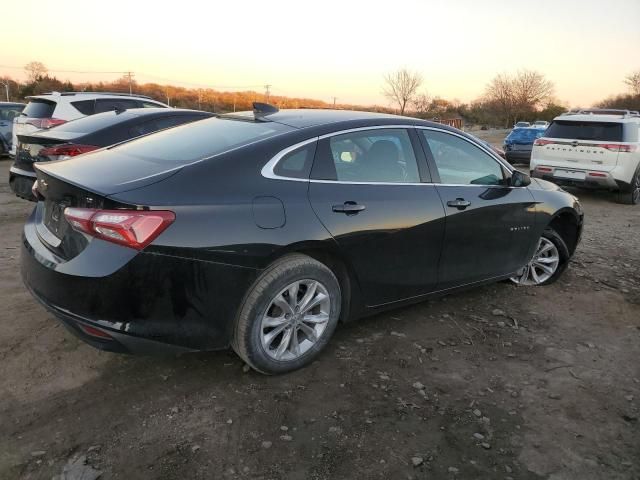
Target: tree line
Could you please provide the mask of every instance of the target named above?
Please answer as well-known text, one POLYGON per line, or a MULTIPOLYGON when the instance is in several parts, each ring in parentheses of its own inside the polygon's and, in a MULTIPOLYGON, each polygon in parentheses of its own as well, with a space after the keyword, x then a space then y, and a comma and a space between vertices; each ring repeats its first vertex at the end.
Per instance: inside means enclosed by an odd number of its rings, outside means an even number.
MULTIPOLYGON (((97 91, 142 94, 175 107, 197 109, 221 113, 250 110, 254 101, 271 103, 281 108, 331 108, 364 110, 413 116, 426 119, 464 118, 465 123, 509 128, 517 121, 551 120, 569 108, 554 97, 554 85, 541 73, 531 70, 521 70, 514 73, 502 73, 495 76, 486 86, 481 97, 469 103, 432 96, 424 89, 424 77, 419 73, 404 68, 383 76, 383 94, 393 107, 343 104, 336 105, 316 99, 291 97, 252 91, 220 91, 208 88, 191 88, 153 83, 139 83, 126 76, 110 82, 79 82, 62 81, 51 75, 45 65, 40 62, 31 62, 25 66, 26 81, 22 82, 9 77, 1 77, 0 82, 7 85, 10 99, 14 101, 21 101, 29 96, 51 91, 97 91)), ((598 107, 640 110, 640 69, 623 79, 630 91, 604 100, 594 105, 598 107)))

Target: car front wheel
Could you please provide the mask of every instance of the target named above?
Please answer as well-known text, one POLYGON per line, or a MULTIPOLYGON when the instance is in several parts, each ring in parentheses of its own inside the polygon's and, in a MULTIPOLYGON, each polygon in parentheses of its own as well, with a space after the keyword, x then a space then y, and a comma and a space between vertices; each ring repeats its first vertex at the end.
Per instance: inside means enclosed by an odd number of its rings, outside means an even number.
POLYGON ((514 276, 510 279, 514 284, 526 286, 545 285, 555 282, 566 268, 568 264, 569 256, 569 251, 564 241, 556 231, 548 227, 539 240, 534 255, 526 265, 514 276))
POLYGON ((332 271, 323 264, 306 255, 294 254, 284 257, 266 269, 249 291, 237 317, 232 345, 237 354, 254 369, 265 374, 275 374, 289 372, 309 364, 327 344, 335 329, 340 314, 341 296, 340 285, 332 271))

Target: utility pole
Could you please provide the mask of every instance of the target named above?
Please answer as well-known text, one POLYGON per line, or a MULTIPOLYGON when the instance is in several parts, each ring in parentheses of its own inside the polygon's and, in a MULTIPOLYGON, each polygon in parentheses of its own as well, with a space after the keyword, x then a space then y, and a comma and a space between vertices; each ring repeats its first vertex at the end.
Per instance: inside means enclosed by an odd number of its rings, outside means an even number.
POLYGON ((125 76, 128 77, 129 87, 129 93, 132 94, 132 79, 135 75, 133 72, 129 71, 127 72, 125 72, 125 76))
POLYGON ((266 84, 264 85, 265 91, 266 103, 268 103, 270 99, 270 89, 272 85, 270 84, 266 84))
POLYGON ((198 89, 198 109, 201 110, 202 94, 202 89, 198 89))
POLYGON ((4 85, 6 93, 6 101, 9 102, 9 83, 7 82, 0 82, 1 83, 4 85))
POLYGON ((335 97, 331 97, 333 98, 333 106, 335 109, 337 97, 333 96, 335 97))

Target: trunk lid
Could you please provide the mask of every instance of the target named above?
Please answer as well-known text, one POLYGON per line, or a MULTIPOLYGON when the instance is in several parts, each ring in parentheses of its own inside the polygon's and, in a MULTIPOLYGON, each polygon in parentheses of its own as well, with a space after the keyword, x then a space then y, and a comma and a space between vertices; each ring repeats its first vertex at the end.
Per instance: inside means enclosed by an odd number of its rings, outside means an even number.
POLYGON ((38 170, 47 175, 53 177, 80 188, 106 197, 118 193, 143 187, 165 179, 171 176, 181 169, 183 165, 165 161, 159 162, 149 158, 132 157, 117 150, 102 149, 65 160, 38 164, 38 170))
POLYGON ((18 135, 18 141, 16 149, 15 158, 14 162, 16 167, 28 171, 33 171, 33 164, 37 162, 47 161, 51 160, 47 157, 39 155, 42 149, 58 144, 66 143, 66 141, 62 139, 48 138, 36 136, 18 135))

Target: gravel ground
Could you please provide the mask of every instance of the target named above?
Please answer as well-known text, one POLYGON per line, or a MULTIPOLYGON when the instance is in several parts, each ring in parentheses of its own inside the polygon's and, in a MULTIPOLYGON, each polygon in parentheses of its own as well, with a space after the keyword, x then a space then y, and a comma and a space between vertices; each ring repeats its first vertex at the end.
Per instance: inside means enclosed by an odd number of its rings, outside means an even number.
POLYGON ((101 353, 75 339, 28 295, 19 278, 19 249, 21 225, 33 206, 10 195, 7 184, 9 160, 0 160, 0 377, 0 479, 94 479, 99 473, 103 479, 209 479, 213 478, 312 479, 339 478, 640 479, 640 269, 640 207, 616 205, 609 194, 578 192, 587 215, 583 240, 567 272, 555 285, 530 289, 501 283, 387 313, 339 328, 325 353, 310 367, 286 376, 268 377, 244 370, 242 362, 231 352, 150 358, 101 353))

